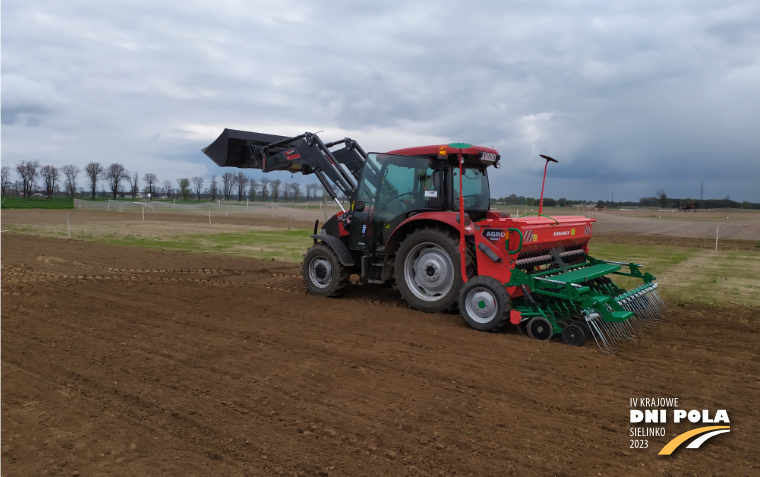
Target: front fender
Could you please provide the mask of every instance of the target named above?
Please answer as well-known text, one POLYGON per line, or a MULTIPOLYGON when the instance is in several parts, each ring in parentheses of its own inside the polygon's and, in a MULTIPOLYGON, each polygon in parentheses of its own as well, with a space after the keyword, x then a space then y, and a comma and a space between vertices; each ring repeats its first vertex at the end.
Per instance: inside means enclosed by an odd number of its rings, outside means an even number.
POLYGON ((325 234, 315 234, 310 236, 311 238, 323 241, 334 251, 343 265, 349 267, 353 267, 355 264, 354 260, 349 250, 341 240, 333 236, 325 234))

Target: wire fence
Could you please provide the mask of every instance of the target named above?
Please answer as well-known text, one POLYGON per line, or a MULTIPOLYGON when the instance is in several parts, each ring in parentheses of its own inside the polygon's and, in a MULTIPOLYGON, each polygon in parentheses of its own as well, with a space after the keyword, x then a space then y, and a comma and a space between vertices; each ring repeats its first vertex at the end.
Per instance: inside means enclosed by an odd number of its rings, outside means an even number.
MULTIPOLYGON (((88 210, 118 213, 133 213, 158 214, 165 213, 203 215, 217 215, 222 212, 227 216, 252 216, 279 218, 291 218, 295 220, 312 220, 316 219, 325 220, 341 209, 335 202, 287 202, 283 203, 267 202, 248 202, 226 201, 188 203, 177 202, 137 200, 133 201, 125 200, 90 200, 74 199, 74 210, 88 210)), ((343 208, 348 208, 348 204, 342 203, 343 208)))
MULTIPOLYGON (((97 210, 116 213, 134 213, 155 214, 167 213, 201 215, 212 217, 222 214, 231 217, 243 217, 280 218, 312 221, 316 219, 325 221, 340 210, 336 202, 248 202, 226 201, 188 203, 179 203, 172 201, 86 200, 74 199, 74 209, 85 210, 97 210)), ((747 217, 721 219, 715 218, 700 221, 666 220, 655 218, 633 217, 595 213, 594 232, 601 233, 655 234, 676 237, 699 238, 714 238, 717 232, 721 239, 760 240, 760 214, 747 217)), ((344 202, 343 208, 348 209, 349 205, 344 202)))

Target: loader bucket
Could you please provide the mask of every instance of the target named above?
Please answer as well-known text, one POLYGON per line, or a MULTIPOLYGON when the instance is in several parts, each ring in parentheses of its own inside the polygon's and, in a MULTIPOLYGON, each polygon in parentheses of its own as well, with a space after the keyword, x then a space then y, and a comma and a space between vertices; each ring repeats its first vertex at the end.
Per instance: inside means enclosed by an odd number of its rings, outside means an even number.
POLYGON ((211 144, 202 150, 211 159, 220 167, 245 167, 262 169, 263 164, 254 157, 251 152, 251 146, 263 146, 288 138, 285 136, 281 136, 244 131, 229 129, 225 128, 219 137, 211 144))

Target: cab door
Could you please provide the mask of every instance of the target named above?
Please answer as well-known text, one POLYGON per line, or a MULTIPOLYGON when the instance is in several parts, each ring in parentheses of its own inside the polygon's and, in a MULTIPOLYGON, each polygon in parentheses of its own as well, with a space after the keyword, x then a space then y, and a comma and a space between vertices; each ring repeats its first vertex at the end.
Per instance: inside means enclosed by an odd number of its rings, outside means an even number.
POLYGON ((442 172, 430 169, 428 159, 414 156, 399 156, 383 154, 369 154, 361 179, 356 201, 353 205, 353 216, 349 236, 349 249, 371 251, 378 246, 384 244, 390 234, 392 222, 410 212, 431 207, 440 209, 442 189, 442 172))

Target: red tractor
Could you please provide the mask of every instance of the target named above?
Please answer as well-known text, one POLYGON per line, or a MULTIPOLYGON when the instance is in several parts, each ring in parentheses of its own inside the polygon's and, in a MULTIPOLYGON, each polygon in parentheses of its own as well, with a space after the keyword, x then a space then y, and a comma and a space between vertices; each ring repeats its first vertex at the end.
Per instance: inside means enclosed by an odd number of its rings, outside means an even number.
POLYGON ((350 138, 325 144, 311 132, 292 138, 226 129, 204 152, 220 166, 259 168, 265 172, 277 170, 315 174, 329 195, 340 205, 335 187, 350 201, 350 208, 337 213, 319 228, 319 220, 314 224, 313 244, 303 259, 303 280, 309 290, 316 295, 338 297, 349 283, 349 275, 357 275, 365 284, 395 284, 405 301, 418 310, 432 313, 459 309, 467 325, 482 331, 499 331, 509 320, 532 338, 546 340, 559 333, 568 344, 579 345, 592 335, 602 349, 613 351, 620 340, 632 337, 635 326, 658 318, 664 306, 657 294, 653 275, 641 273, 639 264, 601 261, 587 255, 594 219, 578 216, 552 218, 541 214, 516 218, 491 210, 488 168, 501 165, 497 150, 463 143, 409 148, 369 154, 350 138), (643 278, 644 284, 632 291, 621 290, 607 277, 612 273, 643 278))

